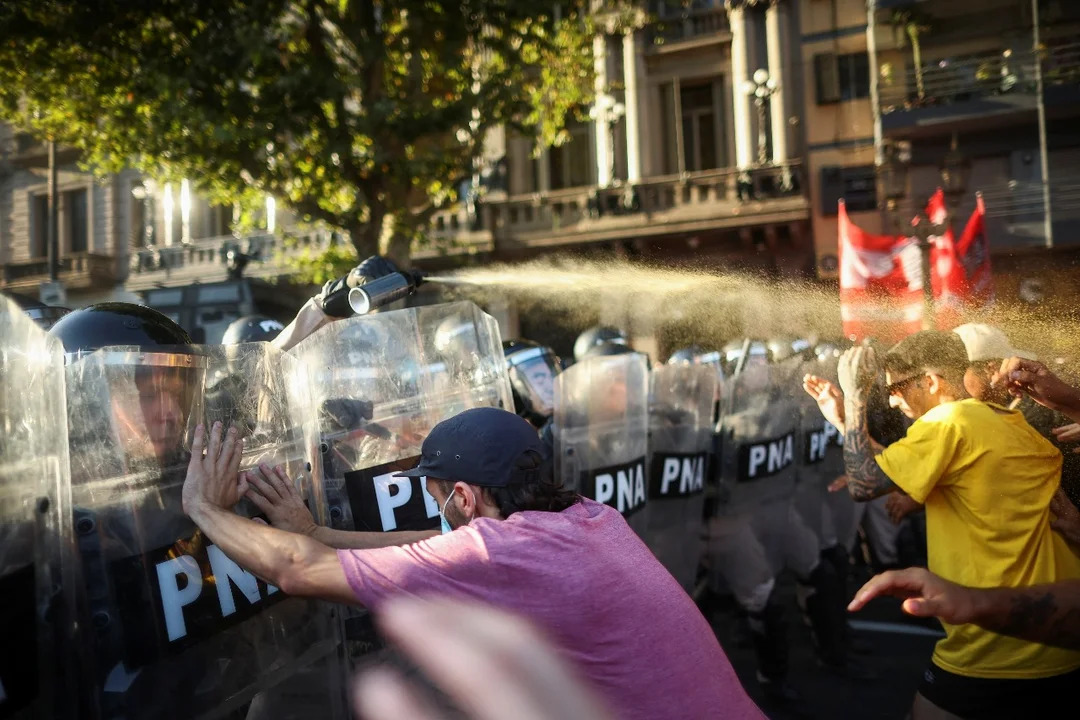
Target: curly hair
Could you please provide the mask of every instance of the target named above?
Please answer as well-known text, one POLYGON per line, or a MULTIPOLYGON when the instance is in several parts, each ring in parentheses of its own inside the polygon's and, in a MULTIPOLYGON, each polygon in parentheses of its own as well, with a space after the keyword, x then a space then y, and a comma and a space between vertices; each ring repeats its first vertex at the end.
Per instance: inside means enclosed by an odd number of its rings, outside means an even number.
MULTIPOLYGON (((515 464, 512 472, 516 475, 525 475, 524 481, 514 482, 502 487, 480 487, 484 497, 497 508, 504 519, 519 511, 537 511, 560 512, 580 502, 582 497, 577 493, 566 488, 555 476, 552 460, 532 450, 522 455, 515 464)), ((449 495, 455 483, 451 481, 431 478, 444 494, 449 495)))

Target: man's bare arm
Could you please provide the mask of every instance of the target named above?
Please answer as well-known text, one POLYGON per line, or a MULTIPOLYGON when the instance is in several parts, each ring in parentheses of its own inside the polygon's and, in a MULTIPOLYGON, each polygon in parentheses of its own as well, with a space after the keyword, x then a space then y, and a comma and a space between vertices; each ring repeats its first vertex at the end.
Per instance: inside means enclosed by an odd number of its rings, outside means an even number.
POLYGON ((318 525, 292 480, 288 476, 285 466, 272 467, 267 464, 262 464, 245 472, 242 477, 248 484, 246 497, 265 514, 271 525, 279 529, 308 536, 332 548, 341 549, 370 549, 406 545, 435 536, 439 533, 433 530, 425 531, 366 532, 344 531, 318 525))
POLYGON ((856 612, 877 596, 895 596, 904 598, 903 611, 918 617, 936 617, 949 624, 974 624, 994 632, 1044 644, 1080 651, 1080 579, 1023 588, 997 588, 981 589, 966 587, 946 580, 922 568, 909 568, 901 571, 889 571, 874 577, 856 593, 848 609, 856 612))
POLYGON ((215 423, 207 444, 205 428, 201 424, 196 428, 188 470, 182 493, 183 508, 205 535, 236 563, 288 594, 355 604, 356 600, 334 550, 306 535, 283 531, 235 514, 232 509, 247 489, 247 480, 238 475, 243 442, 232 428, 222 442, 222 423, 215 423))

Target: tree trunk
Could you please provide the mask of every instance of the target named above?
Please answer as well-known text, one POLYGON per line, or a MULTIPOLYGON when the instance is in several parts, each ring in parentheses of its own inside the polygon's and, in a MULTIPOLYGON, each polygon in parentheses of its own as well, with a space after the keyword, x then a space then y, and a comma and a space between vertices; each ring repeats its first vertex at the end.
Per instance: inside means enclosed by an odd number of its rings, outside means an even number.
POLYGON ((925 97, 925 93, 923 77, 923 68, 921 60, 921 55, 920 34, 918 26, 914 23, 908 23, 906 30, 912 46, 913 61, 915 66, 915 74, 918 98, 921 102, 925 97))
POLYGON ((380 241, 380 247, 383 254, 401 267, 407 267, 410 261, 412 242, 411 235, 401 232, 397 226, 396 217, 391 214, 387 214, 384 220, 380 241))
POLYGON ((349 234, 350 240, 357 252, 358 259, 361 261, 373 255, 379 254, 379 240, 380 228, 375 227, 374 223, 366 223, 356 222, 345 227, 349 234))

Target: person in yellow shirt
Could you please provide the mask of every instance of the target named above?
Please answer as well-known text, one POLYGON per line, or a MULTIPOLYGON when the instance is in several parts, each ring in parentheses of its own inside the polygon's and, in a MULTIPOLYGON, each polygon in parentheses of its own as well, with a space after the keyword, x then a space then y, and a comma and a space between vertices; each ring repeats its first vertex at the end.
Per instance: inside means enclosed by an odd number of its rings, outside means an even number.
MULTIPOLYGON (((895 345, 882 359, 892 405, 914 421, 904 438, 883 449, 874 445, 866 430, 866 395, 879 370, 875 353, 867 347, 854 347, 841 358, 839 378, 845 397, 846 422, 844 448, 849 491, 856 500, 866 500, 900 490, 926 506, 929 570, 949 581, 972 587, 1020 587, 1080 577, 1080 559, 1050 527, 1049 503, 1059 485, 1062 459, 1059 451, 1029 425, 1018 411, 969 398, 963 384, 969 358, 962 340, 952 333, 924 330, 895 345)), ((1039 717, 1072 698, 1080 676, 1080 652, 1038 644, 994 633, 972 624, 944 624, 947 636, 938 643, 915 700, 912 718, 958 718, 1039 717)))

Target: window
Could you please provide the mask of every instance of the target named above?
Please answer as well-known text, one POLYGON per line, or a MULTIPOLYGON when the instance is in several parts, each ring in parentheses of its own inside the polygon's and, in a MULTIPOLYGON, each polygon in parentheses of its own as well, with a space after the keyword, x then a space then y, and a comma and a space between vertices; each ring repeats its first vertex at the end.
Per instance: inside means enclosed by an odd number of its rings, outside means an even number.
POLYGON ((75 253, 86 252, 88 248, 89 233, 88 218, 88 189, 81 189, 68 191, 63 193, 62 204, 64 211, 64 223, 66 224, 68 252, 75 253))
POLYGON ((674 174, 682 171, 693 172, 721 167, 723 160, 722 135, 716 104, 720 94, 718 79, 690 84, 669 83, 661 87, 664 124, 665 150, 665 173, 674 174), (679 101, 677 113, 674 102, 677 87, 679 101), (676 131, 677 125, 681 132, 676 131))
POLYGON ((591 150, 590 137, 593 126, 589 123, 573 120, 566 126, 566 131, 569 135, 569 140, 558 147, 552 147, 549 152, 550 170, 550 184, 552 190, 592 185, 592 176, 591 169, 595 156, 591 150))
POLYGON ((828 166, 821 169, 820 193, 821 197, 821 211, 824 216, 836 216, 838 200, 843 197, 848 212, 857 212, 870 211, 877 208, 875 173, 873 165, 848 167, 828 166))
POLYGON ((838 55, 831 53, 815 55, 814 59, 817 101, 819 105, 853 100, 868 97, 870 81, 868 54, 857 53, 838 55))
POLYGON ((44 194, 30 195, 30 231, 31 235, 30 258, 42 258, 48 256, 48 196, 44 194))

